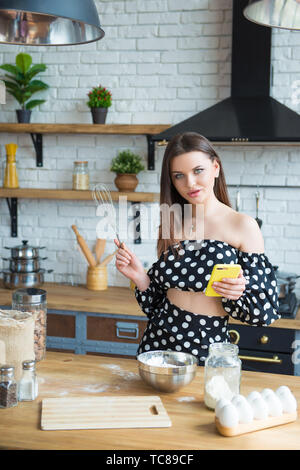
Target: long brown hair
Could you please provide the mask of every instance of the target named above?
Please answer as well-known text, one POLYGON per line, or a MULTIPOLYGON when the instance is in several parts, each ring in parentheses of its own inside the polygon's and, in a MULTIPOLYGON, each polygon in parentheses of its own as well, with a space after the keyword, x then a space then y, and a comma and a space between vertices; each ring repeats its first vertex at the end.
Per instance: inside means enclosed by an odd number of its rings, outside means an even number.
MULTIPOLYGON (((173 158, 182 154, 194 151, 200 151, 206 153, 212 162, 217 161, 220 169, 218 178, 215 178, 214 191, 216 198, 221 202, 230 207, 231 205, 229 197, 224 173, 221 160, 209 141, 203 136, 194 132, 187 132, 174 136, 169 142, 165 151, 162 166, 160 184, 160 205, 166 204, 170 207, 174 204, 180 204, 182 212, 186 201, 178 192, 172 182, 170 171, 170 163, 173 158)), ((178 242, 174 237, 174 226, 171 221, 170 239, 166 239, 162 237, 162 215, 160 211, 160 222, 158 239, 157 244, 157 252, 159 256, 171 246, 178 242)))

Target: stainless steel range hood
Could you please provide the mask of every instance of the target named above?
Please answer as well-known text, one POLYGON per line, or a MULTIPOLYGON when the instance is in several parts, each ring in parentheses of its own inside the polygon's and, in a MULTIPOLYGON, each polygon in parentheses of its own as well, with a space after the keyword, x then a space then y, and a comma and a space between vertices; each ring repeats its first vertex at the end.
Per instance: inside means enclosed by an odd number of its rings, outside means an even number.
POLYGON ((243 14, 243 10, 247 4, 247 0, 233 0, 232 54, 231 93, 230 97, 171 127, 162 133, 152 136, 153 141, 168 141, 175 135, 187 131, 198 132, 214 142, 277 142, 300 142, 300 115, 271 97, 270 96, 271 62, 271 28, 258 25, 247 20, 243 14))

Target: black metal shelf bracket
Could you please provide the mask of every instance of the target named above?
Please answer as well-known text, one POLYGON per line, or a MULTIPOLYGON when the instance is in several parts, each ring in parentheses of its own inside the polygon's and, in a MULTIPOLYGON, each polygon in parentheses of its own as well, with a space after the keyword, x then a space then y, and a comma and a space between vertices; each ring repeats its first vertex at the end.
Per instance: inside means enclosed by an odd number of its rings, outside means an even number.
POLYGON ((146 137, 147 137, 148 151, 148 170, 154 170, 155 168, 155 142, 152 138, 152 135, 147 134, 146 137))
POLYGON ((30 134, 33 142, 36 154, 36 166, 39 167, 43 167, 43 135, 39 133, 33 134, 35 133, 32 133, 30 134))
POLYGON ((11 220, 11 237, 17 237, 18 235, 18 215, 17 211, 18 207, 18 199, 16 198, 6 198, 11 220))
POLYGON ((140 210, 140 203, 138 202, 131 201, 131 203, 134 207, 135 205, 135 210, 133 219, 134 223, 134 244, 141 244, 141 237, 140 210))

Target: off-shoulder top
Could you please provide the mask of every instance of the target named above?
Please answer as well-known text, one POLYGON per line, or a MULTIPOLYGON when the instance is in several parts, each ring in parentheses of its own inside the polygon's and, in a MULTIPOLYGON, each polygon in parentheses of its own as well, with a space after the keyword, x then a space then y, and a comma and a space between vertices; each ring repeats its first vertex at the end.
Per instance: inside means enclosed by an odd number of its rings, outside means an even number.
POLYGON ((165 252, 160 257, 151 267, 147 273, 150 279, 150 285, 144 292, 135 287, 135 296, 140 306, 150 319, 153 315, 156 307, 162 302, 169 288, 174 288, 186 291, 204 292, 211 276, 213 265, 218 264, 241 264, 244 276, 248 282, 244 291, 238 300, 232 300, 222 297, 222 304, 224 311, 232 317, 248 324, 259 326, 266 326, 280 318, 278 311, 278 302, 277 283, 273 267, 265 253, 253 253, 243 252, 223 241, 208 239, 203 240, 183 240, 178 246, 178 257, 172 253, 171 247, 165 252))

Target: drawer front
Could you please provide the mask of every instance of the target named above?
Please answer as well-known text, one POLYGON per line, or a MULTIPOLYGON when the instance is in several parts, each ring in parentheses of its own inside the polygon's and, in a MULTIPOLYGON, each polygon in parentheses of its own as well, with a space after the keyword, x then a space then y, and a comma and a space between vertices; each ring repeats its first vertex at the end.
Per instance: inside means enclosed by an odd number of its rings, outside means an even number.
POLYGON ((92 340, 133 343, 139 343, 142 337, 147 324, 147 320, 123 319, 119 319, 95 316, 87 316, 87 321, 86 325, 87 333, 86 340, 92 340))
POLYGON ((228 328, 230 335, 231 341, 239 346, 239 348, 254 349, 260 351, 270 351, 281 352, 291 354, 294 350, 292 346, 295 339, 295 331, 291 329, 272 328, 264 327, 254 327, 242 325, 230 324, 228 328))
POLYGON ((62 337, 71 338, 75 338, 75 315, 68 315, 56 313, 52 313, 48 312, 47 319, 47 336, 62 337))
MULTIPOLYGON (((294 366, 292 362, 292 358, 290 354, 282 353, 263 352, 251 350, 240 348, 239 352, 239 356, 242 362, 242 370, 260 372, 293 375, 294 373, 294 366)), ((267 387, 267 384, 264 386, 267 387)))

